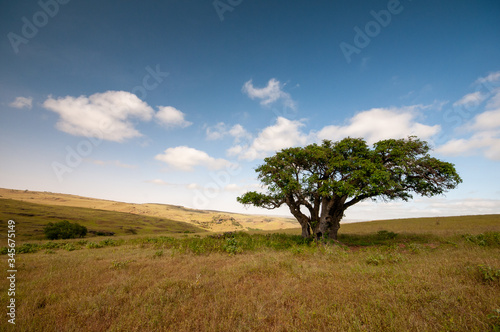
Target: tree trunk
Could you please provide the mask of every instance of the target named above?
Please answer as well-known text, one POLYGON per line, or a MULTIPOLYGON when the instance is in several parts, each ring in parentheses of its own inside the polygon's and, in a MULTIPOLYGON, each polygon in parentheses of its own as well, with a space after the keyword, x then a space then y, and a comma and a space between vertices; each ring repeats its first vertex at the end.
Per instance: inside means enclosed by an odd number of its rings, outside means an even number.
POLYGON ((307 238, 311 236, 311 233, 310 228, 308 223, 304 223, 306 224, 301 224, 302 230, 302 237, 307 238))
POLYGON ((330 217, 328 230, 329 238, 337 241, 338 231, 340 228, 340 222, 343 216, 343 210, 335 210, 337 211, 333 211, 333 213, 330 217))
POLYGON ((330 224, 329 234, 329 238, 337 241, 338 231, 340 227, 340 219, 336 221, 332 221, 331 226, 330 224))

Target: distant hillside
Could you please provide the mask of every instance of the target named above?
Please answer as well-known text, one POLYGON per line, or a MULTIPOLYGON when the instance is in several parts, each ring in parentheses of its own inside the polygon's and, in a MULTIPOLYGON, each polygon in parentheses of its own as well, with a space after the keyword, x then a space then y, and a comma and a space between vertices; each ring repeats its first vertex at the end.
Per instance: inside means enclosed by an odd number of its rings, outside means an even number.
MULTIPOLYGON (((156 218, 156 224, 160 224, 159 220, 174 222, 182 222, 198 229, 216 232, 243 230, 270 230, 296 228, 298 224, 293 218, 253 215, 247 215, 216 211, 190 209, 180 206, 161 204, 134 204, 69 195, 46 192, 26 191, 0 188, 0 200, 9 199, 29 203, 39 204, 49 206, 53 211, 57 207, 67 207, 68 209, 56 210, 69 220, 77 218, 78 208, 91 209, 81 213, 89 216, 89 223, 91 211, 96 213, 109 212, 120 212, 125 214, 120 217, 122 221, 112 219, 114 226, 128 227, 132 226, 123 224, 126 220, 146 220, 145 216, 156 218), (123 217, 129 214, 137 217, 123 217)), ((27 213, 21 209, 34 208, 10 203, 14 207, 9 217, 2 209, 2 220, 26 217, 14 214, 17 213, 27 213)), ((46 218, 36 221, 40 224, 52 221, 46 218)), ((150 231, 157 228, 144 227, 144 231, 150 231)), ((104 222, 92 226, 94 227, 101 226, 104 230, 104 222)), ((111 216, 106 216, 106 220, 111 220, 111 216)))
POLYGON ((58 222, 64 220, 75 222, 87 227, 89 231, 88 236, 99 235, 155 234, 166 233, 203 233, 207 231, 188 223, 182 222, 169 219, 128 213, 78 207, 72 207, 52 205, 46 205, 16 200, 0 198, 0 238, 5 238, 7 233, 7 221, 13 219, 16 223, 16 239, 20 240, 37 239, 44 239, 43 228, 50 222, 58 222))

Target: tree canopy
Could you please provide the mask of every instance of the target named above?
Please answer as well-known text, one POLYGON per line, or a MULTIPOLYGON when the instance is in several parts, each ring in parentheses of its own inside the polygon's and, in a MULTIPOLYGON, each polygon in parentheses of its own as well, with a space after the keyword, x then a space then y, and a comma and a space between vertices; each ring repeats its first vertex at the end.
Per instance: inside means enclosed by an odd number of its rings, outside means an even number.
POLYGON ((302 236, 307 237, 312 235, 329 237, 335 240, 345 210, 355 204, 367 199, 380 199, 386 201, 400 199, 407 201, 415 194, 429 197, 441 194, 456 187, 462 181, 453 164, 439 160, 429 155, 430 148, 427 142, 421 140, 414 136, 404 139, 390 139, 379 141, 370 148, 363 138, 348 138, 335 142, 324 140, 321 145, 313 144, 303 147, 296 147, 284 149, 265 159, 265 163, 255 169, 266 192, 248 192, 237 198, 239 203, 270 209, 278 208, 284 204, 288 205, 290 211, 302 226, 302 236))

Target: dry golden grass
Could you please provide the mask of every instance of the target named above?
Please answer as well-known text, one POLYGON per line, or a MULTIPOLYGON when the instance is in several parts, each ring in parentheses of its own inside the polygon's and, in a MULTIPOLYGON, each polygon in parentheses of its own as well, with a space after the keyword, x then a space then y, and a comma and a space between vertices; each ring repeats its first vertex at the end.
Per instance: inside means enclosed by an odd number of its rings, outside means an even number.
MULTIPOLYGON (((287 235, 274 235, 264 232, 230 234, 225 237, 212 236, 204 238, 203 234, 157 233, 118 236, 108 239, 99 238, 32 242, 24 238, 17 242, 16 249, 37 252, 16 254, 16 327, 9 324, 6 317, 0 321, 0 331, 496 331, 500 330, 500 219, 497 215, 379 221, 342 225, 339 238, 342 243, 318 243, 287 235)), ((4 280, 0 285, 0 302, 5 304, 10 299, 7 293, 8 283, 4 280)), ((23 219, 16 227, 18 234, 31 224, 23 219)), ((120 223, 111 215, 104 214, 98 219, 108 218, 110 223, 120 223)), ((282 233, 298 234, 296 229, 281 230, 282 233)), ((151 227, 161 226, 151 216, 151 227)), ((46 212, 58 217, 55 209, 46 212)), ((6 266, 8 256, 1 254, 6 266)))
MULTIPOLYGON (((475 268, 481 265, 500 268, 500 248, 484 247, 464 242, 453 245, 441 244, 437 247, 424 245, 371 246, 362 249, 316 244, 288 250, 257 250, 235 255, 220 253, 196 255, 133 240, 121 246, 70 251, 60 250, 18 255, 17 312, 16 331, 486 331, 492 329, 494 321, 487 316, 500 307, 500 283, 481 280, 475 268)), ((5 283, 0 284, 1 303, 7 303, 5 283)), ((11 328, 4 318, 0 323, 3 330, 11 328)))
POLYGON ((293 228, 298 226, 295 219, 272 216, 247 215, 217 211, 188 209, 180 206, 161 204, 135 204, 96 199, 72 195, 43 192, 17 190, 0 188, 0 198, 5 199, 9 199, 53 206, 77 207, 128 213, 167 219, 189 223, 198 227, 202 227, 210 231, 217 232, 251 229, 271 230, 293 228))

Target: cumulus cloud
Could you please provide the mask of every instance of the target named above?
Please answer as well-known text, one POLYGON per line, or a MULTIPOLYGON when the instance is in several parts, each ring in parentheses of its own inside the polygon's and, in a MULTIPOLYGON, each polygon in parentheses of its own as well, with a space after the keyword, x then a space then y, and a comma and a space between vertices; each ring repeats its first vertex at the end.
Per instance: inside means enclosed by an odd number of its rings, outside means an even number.
POLYGON ((428 108, 427 106, 415 105, 401 108, 377 108, 361 112, 348 120, 346 125, 341 126, 335 125, 327 125, 317 132, 304 132, 303 129, 305 125, 302 120, 289 120, 282 117, 278 117, 275 124, 264 129, 248 145, 236 144, 227 150, 228 155, 236 156, 240 159, 252 160, 268 156, 279 150, 290 147, 307 145, 313 142, 319 142, 325 139, 337 141, 346 137, 363 137, 370 145, 382 139, 395 138, 405 138, 411 135, 415 135, 422 139, 428 139, 439 132, 441 127, 437 125, 431 126, 415 121, 419 110, 428 108))
POLYGON ((134 125, 130 119, 135 118, 144 121, 150 121, 154 114, 154 110, 146 103, 133 94, 125 91, 108 91, 103 93, 98 93, 88 96, 73 97, 69 96, 55 99, 49 96, 47 100, 43 103, 43 107, 58 114, 60 118, 56 125, 57 129, 72 135, 79 136, 94 137, 112 141, 121 142, 127 139, 142 136, 140 132, 135 129, 134 125))
POLYGON ((221 139, 225 136, 227 135, 227 126, 224 122, 220 122, 215 125, 216 126, 211 126, 206 128, 206 138, 209 140, 217 140, 221 139))
POLYGON ((252 142, 252 143, 246 146, 238 145, 233 146, 227 151, 229 155, 237 155, 241 159, 252 160, 265 157, 284 148, 305 145, 310 141, 310 137, 301 131, 301 129, 304 125, 304 123, 300 121, 293 121, 279 116, 275 124, 264 129, 258 135, 252 142))
POLYGON ((31 109, 32 107, 32 97, 17 97, 14 101, 9 104, 9 106, 20 109, 24 108, 31 109))
POLYGON ((479 91, 476 92, 467 94, 459 100, 452 105, 455 106, 463 106, 467 107, 479 105, 481 103, 488 97, 484 94, 479 91))
POLYGON ((223 138, 228 135, 234 138, 235 142, 240 142, 243 138, 248 140, 252 138, 252 136, 244 127, 239 124, 233 125, 231 128, 223 122, 220 122, 213 126, 206 128, 206 136, 208 140, 218 140, 223 138))
POLYGON ((343 126, 331 125, 327 126, 320 130, 317 134, 318 139, 339 140, 346 137, 364 137, 370 145, 382 139, 395 138, 405 138, 411 135, 415 135, 422 139, 428 139, 439 132, 441 128, 439 125, 430 126, 415 121, 418 109, 422 108, 422 106, 412 106, 401 108, 374 108, 357 114, 348 120, 347 124, 343 126))
POLYGON ((446 155, 474 155, 483 154, 486 158, 494 160, 500 160, 500 89, 496 89, 490 97, 486 104, 485 111, 477 115, 470 121, 459 129, 468 133, 469 137, 453 139, 438 148, 437 151, 446 155))
POLYGON ((190 126, 193 122, 185 121, 185 114, 177 109, 173 107, 169 106, 160 106, 159 111, 155 114, 155 118, 159 123, 168 128, 173 127, 179 127, 184 128, 190 126))
POLYGON ((178 146, 180 147, 168 148, 162 154, 158 154, 155 159, 163 162, 176 169, 186 171, 192 171, 197 166, 202 165, 212 170, 216 170, 231 166, 232 164, 228 161, 224 159, 216 159, 208 155, 206 152, 185 146, 178 146))
POLYGON ((269 106, 274 103, 280 100, 283 104, 284 107, 296 110, 296 102, 291 98, 290 94, 283 91, 283 86, 277 79, 271 78, 268 82, 267 86, 263 88, 258 88, 254 87, 252 80, 247 81, 242 88, 242 91, 246 94, 252 99, 259 99, 262 106, 269 106))

